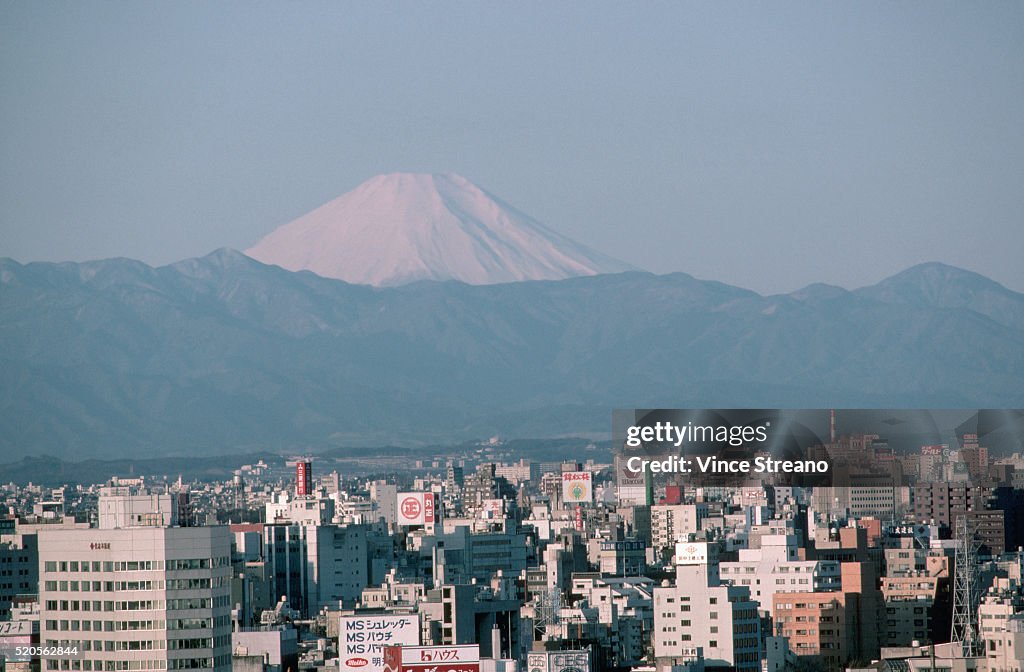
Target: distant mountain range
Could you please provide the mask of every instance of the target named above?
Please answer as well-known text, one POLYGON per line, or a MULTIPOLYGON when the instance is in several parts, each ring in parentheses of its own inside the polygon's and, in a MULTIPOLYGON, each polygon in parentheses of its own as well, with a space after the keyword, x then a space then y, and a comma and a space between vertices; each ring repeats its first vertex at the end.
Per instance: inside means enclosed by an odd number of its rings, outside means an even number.
POLYGON ((392 286, 420 280, 456 280, 470 284, 489 284, 528 280, 552 280, 638 269, 599 253, 558 234, 459 175, 398 173, 374 177, 350 192, 273 231, 245 253, 254 259, 295 271, 308 270, 323 276, 365 285, 392 286))
POLYGON ((124 259, 79 263, 0 263, 0 463, 42 453, 72 459, 241 453, 256 450, 316 450, 338 445, 430 444, 487 436, 534 437, 607 434, 613 407, 1024 407, 1024 296, 974 273, 938 264, 918 266, 857 292, 818 284, 787 295, 768 296, 683 274, 658 275, 631 272, 546 281, 480 285, 428 281, 380 289, 265 265, 232 250, 222 251, 158 268, 124 259))

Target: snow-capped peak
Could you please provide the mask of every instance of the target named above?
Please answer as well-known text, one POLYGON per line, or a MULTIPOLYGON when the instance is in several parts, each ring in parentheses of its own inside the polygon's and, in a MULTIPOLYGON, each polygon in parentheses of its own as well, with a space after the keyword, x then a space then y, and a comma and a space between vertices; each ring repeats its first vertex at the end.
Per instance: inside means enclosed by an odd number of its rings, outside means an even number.
POLYGON ((546 280, 635 270, 632 266, 595 252, 552 231, 459 175, 395 173, 373 177, 352 191, 271 232, 245 253, 253 258, 291 270, 309 270, 320 275, 359 284, 398 285, 424 279, 457 280, 471 284, 489 284, 527 280, 546 280))

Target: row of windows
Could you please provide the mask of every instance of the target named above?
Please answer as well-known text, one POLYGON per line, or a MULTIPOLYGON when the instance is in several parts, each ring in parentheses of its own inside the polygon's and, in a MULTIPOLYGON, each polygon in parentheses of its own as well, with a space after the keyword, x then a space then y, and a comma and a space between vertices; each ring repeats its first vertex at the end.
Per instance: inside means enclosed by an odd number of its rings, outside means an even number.
POLYGON ((46 659, 46 670, 63 670, 93 672, 111 672, 145 670, 186 669, 207 669, 215 667, 230 668, 231 664, 231 654, 208 658, 192 658, 167 661, 161 660, 135 660, 113 661, 94 660, 77 658, 71 659, 46 659))
MULTIPOLYGON (((145 561, 45 561, 44 566, 44 572, 115 572, 138 571, 163 571, 165 567, 165 562, 161 560, 145 561)), ((230 556, 221 556, 216 558, 188 559, 179 559, 166 561, 167 570, 185 570, 206 569, 230 566, 230 556)))
POLYGON ((167 570, 185 570, 206 569, 223 567, 232 565, 229 556, 221 556, 213 558, 167 560, 167 570))
POLYGON ((108 592, 132 590, 164 590, 164 581, 44 581, 44 590, 55 592, 108 592))
MULTIPOLYGON (((212 668, 214 665, 214 658, 190 658, 188 659, 176 659, 168 662, 168 669, 199 669, 212 668)), ((228 656, 227 664, 230 664, 230 656, 228 656)))
POLYGON ((168 641, 168 648, 174 650, 204 649, 213 648, 213 638, 191 638, 189 639, 174 639, 168 641))
POLYGON ((108 611, 135 611, 164 610, 166 603, 162 600, 116 601, 60 600, 46 600, 44 608, 48 611, 91 611, 95 612, 108 611))
POLYGON ((82 652, 110 652, 130 650, 134 651, 151 650, 162 650, 166 648, 166 642, 158 640, 109 641, 101 640, 59 640, 47 640, 47 646, 77 647, 82 652))
POLYGON ((158 660, 105 661, 95 660, 85 660, 77 658, 71 660, 65 659, 46 659, 46 670, 65 670, 89 672, 113 672, 117 670, 164 670, 167 666, 166 661, 158 660))
MULTIPOLYGON (((814 573, 817 569, 821 571, 838 573, 839 569, 836 563, 820 563, 820 567, 814 564, 806 565, 798 565, 792 566, 793 573, 814 573)), ((723 565, 720 570, 722 574, 737 573, 744 573, 751 574, 756 573, 756 568, 751 566, 740 567, 723 565)), ((789 573, 791 568, 789 565, 777 565, 772 568, 772 573, 789 573)))
POLYGON ((216 637, 172 639, 167 641, 149 639, 108 641, 104 640, 47 640, 47 646, 55 647, 60 646, 72 646, 86 652, 94 651, 99 652, 137 651, 154 650, 180 650, 203 649, 231 646, 231 635, 222 635, 216 637))
POLYGON ((790 617, 782 617, 777 619, 780 623, 793 622, 808 622, 812 623, 817 622, 829 622, 838 621, 837 618, 829 616, 823 616, 819 618, 814 616, 800 615, 802 616, 790 617))
POLYGON ((776 605, 776 609, 793 609, 794 607, 798 609, 813 608, 824 610, 829 610, 834 608, 838 605, 834 602, 829 602, 825 603, 794 603, 781 603, 776 605))
POLYGON ((226 628, 230 627, 230 615, 223 615, 210 618, 178 619, 172 619, 168 621, 168 630, 211 629, 226 628))
POLYGON ((211 587, 211 580, 208 578, 192 578, 190 579, 172 579, 167 581, 167 586, 168 590, 207 589, 211 587))
MULTIPOLYGON (((14 576, 14 570, 5 569, 5 570, 0 571, 0 576, 14 576)), ((20 569, 16 571, 18 576, 28 576, 30 573, 28 569, 20 569)))
POLYGON ((229 579, 226 577, 206 577, 202 578, 172 579, 167 579, 167 590, 184 590, 197 589, 220 588, 226 586, 229 579))
POLYGON ((94 572, 155 571, 164 570, 164 561, 49 561, 45 561, 43 570, 48 573, 53 572, 94 572))
POLYGON ((216 596, 212 598, 199 597, 168 599, 167 604, 168 610, 182 610, 219 608, 231 606, 229 594, 225 594, 216 596))
POLYGON ((167 600, 167 610, 211 609, 212 599, 210 598, 193 597, 195 598, 185 598, 171 599, 167 600))
POLYGON ((128 621, 59 619, 49 619, 45 621, 47 630, 52 631, 112 632, 119 631, 152 630, 165 630, 165 620, 134 620, 128 621))

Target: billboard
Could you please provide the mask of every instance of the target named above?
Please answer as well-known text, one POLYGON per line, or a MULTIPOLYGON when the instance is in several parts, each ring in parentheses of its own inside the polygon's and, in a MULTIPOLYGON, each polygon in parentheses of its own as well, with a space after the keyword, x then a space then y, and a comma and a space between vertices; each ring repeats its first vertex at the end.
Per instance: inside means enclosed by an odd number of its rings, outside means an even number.
POLYGON ((644 488, 646 484, 644 471, 639 468, 634 469, 630 465, 628 459, 629 455, 621 455, 617 454, 615 457, 615 468, 617 485, 620 487, 631 487, 644 488))
POLYGON ((589 503, 593 501, 592 477, 590 472, 586 471, 562 472, 562 498, 564 503, 571 504, 589 503))
POLYGON ((385 672, 479 672, 480 664, 479 644, 472 645, 424 646, 388 646, 384 652, 385 672))
POLYGON ((406 526, 431 524, 435 522, 435 493, 411 492, 397 494, 397 524, 406 526))
POLYGON ((483 500, 481 505, 480 516, 483 519, 500 519, 504 517, 504 500, 498 499, 483 500))
POLYGON ((27 650, 32 647, 32 636, 34 631, 38 633, 38 621, 17 620, 15 621, 0 621, 0 660, 6 659, 7 663, 22 662, 29 662, 31 658, 27 650), (23 653, 19 654, 19 649, 24 649, 23 653))
POLYGON ((432 666, 442 663, 480 662, 479 644, 472 645, 428 646, 401 647, 401 665, 408 666, 428 665, 432 666))
POLYGON ((384 650, 386 646, 403 645, 418 645, 420 641, 420 623, 418 615, 391 615, 387 616, 341 616, 339 626, 339 669, 345 672, 384 672, 384 650))
POLYGON ((313 494, 312 481, 312 466, 311 462, 299 460, 296 464, 296 494, 299 496, 308 496, 313 494))
POLYGON ((680 565, 696 565, 707 564, 708 560, 708 546, 707 542, 678 542, 676 545, 675 560, 675 564, 680 565))
POLYGON ((589 650, 566 650, 564 651, 538 652, 530 652, 527 656, 527 672, 589 672, 590 668, 589 650))

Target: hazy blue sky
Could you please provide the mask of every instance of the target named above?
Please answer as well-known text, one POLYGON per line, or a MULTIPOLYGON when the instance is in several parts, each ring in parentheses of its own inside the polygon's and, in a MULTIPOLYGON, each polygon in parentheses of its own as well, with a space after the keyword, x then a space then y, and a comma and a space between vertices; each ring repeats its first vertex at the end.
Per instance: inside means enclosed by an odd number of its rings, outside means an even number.
POLYGON ((791 291, 816 280, 852 287, 872 283, 921 261, 938 260, 982 272, 1019 291, 1024 289, 1024 9, 1022 2, 776 3, 431 3, 7 2, 0 7, 0 255, 26 261, 128 256, 156 264, 204 254, 221 246, 244 249, 269 231, 380 173, 397 171, 458 172, 568 236, 654 272, 682 271, 763 291, 791 291))

